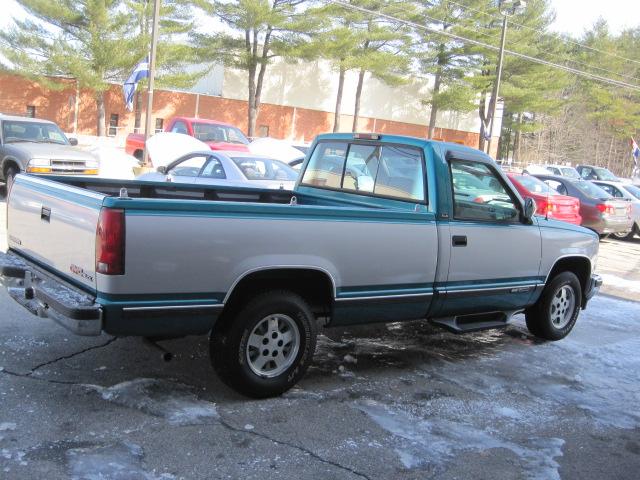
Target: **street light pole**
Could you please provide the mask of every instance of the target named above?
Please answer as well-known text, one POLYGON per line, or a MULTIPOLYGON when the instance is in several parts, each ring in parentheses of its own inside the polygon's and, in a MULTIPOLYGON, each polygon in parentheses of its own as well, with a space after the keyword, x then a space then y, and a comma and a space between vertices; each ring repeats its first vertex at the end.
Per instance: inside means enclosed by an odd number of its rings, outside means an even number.
POLYGON ((494 83, 492 95, 490 103, 490 115, 491 115, 487 153, 491 155, 491 148, 494 132, 494 128, 496 109, 499 92, 502 73, 506 35, 508 24, 508 15, 503 14, 502 32, 497 68, 496 79, 494 83))
POLYGON ((507 29, 508 25, 508 17, 517 13, 522 13, 525 9, 527 4, 526 0, 498 0, 498 4, 500 12, 503 16, 501 40, 496 75, 496 79, 494 83, 492 95, 489 108, 490 112, 490 126, 487 153, 490 155, 494 132, 495 115, 499 92, 503 66, 504 53, 507 29), (509 9, 503 9, 505 3, 511 4, 509 9))
POLYGON ((160 6, 161 0, 154 0, 154 8, 152 28, 151 48, 149 62, 148 91, 148 96, 145 125, 145 147, 143 150, 143 166, 148 167, 149 165, 149 160, 148 151, 146 147, 147 141, 150 135, 152 115, 154 84, 155 73, 156 55, 158 31, 158 25, 160 13, 160 6))

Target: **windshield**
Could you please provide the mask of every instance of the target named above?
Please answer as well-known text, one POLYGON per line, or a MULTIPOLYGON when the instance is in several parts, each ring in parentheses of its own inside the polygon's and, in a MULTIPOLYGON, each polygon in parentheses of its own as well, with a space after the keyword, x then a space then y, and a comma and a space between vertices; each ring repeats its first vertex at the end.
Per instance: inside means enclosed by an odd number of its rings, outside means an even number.
POLYGON ((580 175, 577 170, 572 167, 561 167, 561 171, 563 176, 570 178, 581 179, 580 175))
POLYGON ((618 178, 611 172, 608 169, 599 167, 594 167, 594 170, 597 174, 599 179, 607 181, 618 181, 618 178))
POLYGON ((558 192, 542 181, 532 176, 526 175, 514 177, 521 185, 531 193, 541 194, 546 195, 558 195, 558 192))
POLYGON ((275 160, 265 158, 251 157, 232 157, 233 161, 240 169, 245 177, 249 180, 254 180, 295 181, 298 176, 298 172, 282 162, 275 160))
POLYGON ((573 182, 576 188, 586 195, 593 198, 602 199, 608 199, 613 197, 611 195, 601 188, 592 183, 587 181, 582 180, 573 182))
POLYGON ((631 195, 640 200, 640 188, 639 188, 634 185, 624 185, 624 189, 628 191, 631 195))
POLYGON ((194 137, 205 142, 222 142, 242 144, 247 145, 249 141, 239 129, 230 126, 204 123, 193 123, 193 127, 194 137))
POLYGON ((23 121, 12 121, 4 120, 2 130, 4 143, 30 142, 35 143, 51 143, 63 145, 69 145, 68 140, 58 126, 52 123, 43 123, 23 121))

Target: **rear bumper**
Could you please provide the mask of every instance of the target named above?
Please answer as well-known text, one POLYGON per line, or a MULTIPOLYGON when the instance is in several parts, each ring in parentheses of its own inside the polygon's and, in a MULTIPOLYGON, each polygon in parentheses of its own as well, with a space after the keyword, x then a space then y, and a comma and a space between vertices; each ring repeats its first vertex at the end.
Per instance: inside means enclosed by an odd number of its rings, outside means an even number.
POLYGON ((33 314, 45 318, 50 318, 74 333, 79 335, 90 336, 100 335, 103 329, 102 308, 95 302, 95 298, 90 295, 47 273, 31 262, 12 252, 4 253, 0 251, 0 281, 6 288, 10 296, 17 302, 33 314))
POLYGON ((593 274, 590 279, 589 283, 586 288, 582 307, 585 308, 588 301, 595 296, 598 292, 603 282, 601 276, 596 274, 593 274))

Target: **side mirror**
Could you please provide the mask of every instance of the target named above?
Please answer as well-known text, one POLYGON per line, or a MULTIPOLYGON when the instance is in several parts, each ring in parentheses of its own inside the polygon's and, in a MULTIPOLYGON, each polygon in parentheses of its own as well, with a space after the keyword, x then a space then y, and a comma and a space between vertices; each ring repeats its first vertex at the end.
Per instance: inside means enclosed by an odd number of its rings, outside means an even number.
POLYGON ((161 166, 157 167, 157 172, 162 174, 166 174, 167 173, 167 169, 166 166, 161 166))
POLYGON ((78 141, 77 138, 70 138, 68 139, 71 146, 76 146, 78 145, 78 141))
POLYGON ((523 215, 525 220, 529 223, 532 221, 532 217, 535 215, 536 211, 536 204, 534 200, 530 197, 525 198, 523 215))

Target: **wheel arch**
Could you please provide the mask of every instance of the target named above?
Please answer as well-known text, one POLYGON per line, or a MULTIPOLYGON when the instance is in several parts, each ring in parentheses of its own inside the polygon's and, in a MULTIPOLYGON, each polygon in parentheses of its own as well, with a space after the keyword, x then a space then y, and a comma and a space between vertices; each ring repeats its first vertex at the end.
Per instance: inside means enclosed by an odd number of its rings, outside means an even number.
POLYGON ((588 256, 584 255, 571 254, 557 259, 547 276, 545 281, 545 285, 558 274, 562 272, 567 271, 574 273, 578 278, 580 282, 583 300, 583 304, 592 273, 592 265, 591 260, 588 256))
POLYGON ((250 296, 261 291, 276 289, 281 290, 289 290, 303 297, 310 305, 315 312, 329 310, 335 298, 337 289, 335 278, 326 270, 320 267, 300 266, 273 266, 249 270, 238 277, 234 282, 224 298, 225 311, 233 310, 240 305, 250 296))
POLYGON ((12 157, 7 157, 2 160, 1 170, 2 178, 6 180, 6 173, 8 169, 12 166, 16 167, 18 171, 19 174, 22 170, 20 166, 20 162, 16 159, 12 157))

